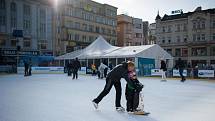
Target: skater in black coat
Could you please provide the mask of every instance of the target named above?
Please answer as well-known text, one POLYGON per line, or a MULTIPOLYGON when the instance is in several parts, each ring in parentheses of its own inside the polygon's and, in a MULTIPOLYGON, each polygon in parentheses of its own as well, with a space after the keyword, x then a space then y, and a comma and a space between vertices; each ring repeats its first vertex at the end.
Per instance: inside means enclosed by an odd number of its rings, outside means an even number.
POLYGON ((161 69, 160 67, 162 75, 162 80, 160 81, 166 81, 166 73, 167 69, 166 64, 164 60, 161 60, 161 69))
POLYGON ((72 66, 73 64, 73 79, 77 78, 76 79, 79 77, 78 76, 78 71, 81 67, 80 61, 78 59, 77 57, 73 62, 72 66))
POLYGON ((143 86, 138 80, 136 76, 136 73, 134 72, 130 72, 129 75, 130 79, 133 84, 133 86, 127 83, 126 85, 126 89, 125 93, 127 102, 126 105, 127 103, 127 109, 126 107, 127 112, 134 112, 139 110, 137 109, 139 104, 139 95, 143 87, 143 86))
POLYGON ((175 67, 177 68, 175 69, 179 69, 179 73, 181 77, 181 82, 184 82, 186 79, 183 74, 183 73, 185 66, 184 62, 180 59, 182 58, 179 58, 177 62, 175 67))
POLYGON ((99 96, 92 101, 94 106, 97 110, 98 106, 98 104, 103 98, 104 97, 109 93, 113 85, 115 87, 116 93, 116 98, 115 102, 116 110, 122 111, 126 110, 121 106, 121 92, 122 92, 120 79, 123 78, 131 85, 133 85, 133 84, 129 78, 128 75, 129 71, 133 71, 135 67, 134 63, 130 61, 129 61, 118 65, 109 72, 106 79, 106 83, 104 88, 102 92, 99 95, 99 96))

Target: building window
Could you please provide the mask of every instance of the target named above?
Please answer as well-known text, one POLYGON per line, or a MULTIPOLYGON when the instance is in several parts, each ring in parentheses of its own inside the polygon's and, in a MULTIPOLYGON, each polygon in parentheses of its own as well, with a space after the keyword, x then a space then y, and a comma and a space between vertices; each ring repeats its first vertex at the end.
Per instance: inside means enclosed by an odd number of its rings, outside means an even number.
POLYGON ((171 26, 168 26, 168 30, 169 34, 171 31, 172 33, 171 26))
POLYGON ((181 55, 181 49, 180 48, 176 48, 175 51, 175 55, 176 57, 180 57, 181 55))
POLYGON ((187 31, 187 24, 184 24, 183 29, 183 31, 187 31))
POLYGON ((165 37, 162 38, 162 42, 164 45, 165 41, 165 37))
POLYGON ((105 34, 105 28, 101 28, 101 33, 104 34, 105 34))
POLYGON ((12 39, 11 41, 11 45, 12 47, 16 47, 17 41, 18 40, 12 39))
POLYGON ((193 34, 193 41, 196 41, 196 34, 193 34))
POLYGON ((86 31, 87 31, 87 24, 82 24, 83 30, 86 31))
POLYGON ((205 47, 201 47, 199 48, 192 48, 192 56, 206 56, 207 54, 207 48, 205 47))
POLYGON ((200 29, 201 28, 200 23, 199 21, 197 24, 197 29, 200 29))
POLYGON ((31 10, 30 5, 28 5, 24 4, 23 11, 24 15, 30 16, 31 14, 31 10))
POLYGON ((171 43, 171 37, 168 37, 168 43, 171 43))
POLYGON ((75 27, 76 29, 80 29, 80 23, 79 22, 75 22, 75 27))
POLYGON ((182 55, 183 57, 187 57, 188 55, 188 49, 186 48, 182 48, 182 55))
POLYGON ((177 39, 177 43, 180 43, 180 36, 177 36, 176 39, 177 39))
POLYGON ((31 44, 30 40, 24 40, 23 43, 23 47, 29 48, 31 45, 31 44))
POLYGON ((184 35, 184 42, 187 42, 188 35, 184 35))
POLYGON ((93 29, 94 26, 93 25, 89 25, 89 30, 90 32, 94 32, 94 27, 93 29))
POLYGON ((85 34, 84 36, 83 34, 82 39, 83 42, 87 42, 87 38, 85 34))
POLYGON ((172 49, 166 49, 167 52, 171 55, 172 55, 172 49))
POLYGON ((142 29, 142 24, 135 24, 135 26, 134 24, 135 28, 140 29, 142 29))
POLYGON ((201 39, 200 34, 197 34, 197 41, 200 41, 201 39))
POLYGON ((212 27, 215 28, 215 20, 213 20, 213 22, 212 27))
POLYGON ((215 42, 215 33, 213 33, 212 40, 214 40, 215 42))
POLYGON ((6 44, 6 40, 4 39, 0 39, 0 46, 5 46, 6 44))
POLYGON ((5 26, 6 24, 6 16, 4 15, 0 15, 0 26, 5 26))
POLYGON ((205 41, 205 34, 202 34, 201 36, 203 41, 204 39, 205 41))
POLYGON ((211 51, 210 54, 211 56, 215 56, 215 46, 213 47, 211 47, 211 51))
POLYGON ((165 27, 163 25, 162 30, 162 32, 165 32, 165 27))
POLYGON ((89 42, 93 42, 94 41, 94 37, 93 36, 89 36, 89 42))
POLYGON ((193 22, 193 29, 196 29, 196 22, 193 22))
POLYGON ((6 7, 6 5, 5 0, 0 0, 0 9, 5 9, 6 7))
POLYGON ((99 33, 100 33, 100 27, 96 27, 96 32, 99 33))
POLYGON ((202 21, 202 29, 205 29, 205 21, 202 21))
POLYGON ((80 35, 79 34, 75 34, 75 41, 79 41, 80 37, 80 35))
POLYGON ((180 24, 177 24, 176 27, 176 32, 180 32, 180 24))

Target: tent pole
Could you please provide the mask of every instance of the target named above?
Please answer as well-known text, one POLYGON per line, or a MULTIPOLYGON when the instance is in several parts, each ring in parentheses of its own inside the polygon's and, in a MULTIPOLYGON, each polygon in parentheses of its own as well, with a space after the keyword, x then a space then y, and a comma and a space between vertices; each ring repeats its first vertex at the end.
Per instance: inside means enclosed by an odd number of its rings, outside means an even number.
POLYGON ((116 57, 116 65, 118 65, 118 59, 116 57))
POLYGON ((63 64, 65 68, 65 58, 64 60, 64 64, 63 64))
POLYGON ((88 65, 88 58, 87 61, 86 67, 90 67, 88 65))
POLYGON ((108 60, 107 67, 109 64, 109 57, 108 60))

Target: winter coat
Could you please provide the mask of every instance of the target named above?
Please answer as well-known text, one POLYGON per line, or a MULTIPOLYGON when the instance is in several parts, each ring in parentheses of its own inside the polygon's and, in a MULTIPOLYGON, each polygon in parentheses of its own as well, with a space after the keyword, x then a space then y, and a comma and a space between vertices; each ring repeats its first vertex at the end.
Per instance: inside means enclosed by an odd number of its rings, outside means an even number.
POLYGON ((80 69, 81 67, 80 61, 78 60, 74 60, 73 63, 73 68, 76 70, 80 69))
POLYGON ((176 64, 175 68, 179 69, 177 68, 181 69, 184 69, 185 67, 185 65, 183 61, 182 60, 178 60, 178 62, 176 64))
POLYGON ((128 64, 125 62, 116 66, 108 73, 107 78, 109 80, 113 81, 117 82, 115 81, 120 81, 121 78, 124 78, 127 82, 128 84, 133 85, 133 84, 130 79, 128 75, 128 64))
POLYGON ((160 69, 164 70, 162 71, 167 71, 166 64, 164 61, 161 61, 161 68, 160 69))
POLYGON ((106 68, 108 67, 104 64, 102 62, 98 68, 98 70, 102 73, 104 73, 105 68, 106 68))

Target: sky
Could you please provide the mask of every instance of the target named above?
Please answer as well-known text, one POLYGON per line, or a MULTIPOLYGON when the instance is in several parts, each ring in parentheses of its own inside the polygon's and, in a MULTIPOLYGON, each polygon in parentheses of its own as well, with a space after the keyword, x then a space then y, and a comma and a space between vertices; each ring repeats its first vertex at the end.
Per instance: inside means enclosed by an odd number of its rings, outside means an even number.
POLYGON ((143 21, 149 21, 149 23, 152 23, 156 21, 154 20, 158 12, 159 11, 161 18, 164 14, 171 15, 171 11, 178 10, 182 9, 184 13, 191 11, 189 12, 191 12, 195 10, 198 6, 201 6, 203 10, 204 9, 215 8, 215 0, 93 0, 100 3, 104 3, 109 4, 118 8, 118 14, 126 14, 133 17, 143 19, 143 21))

